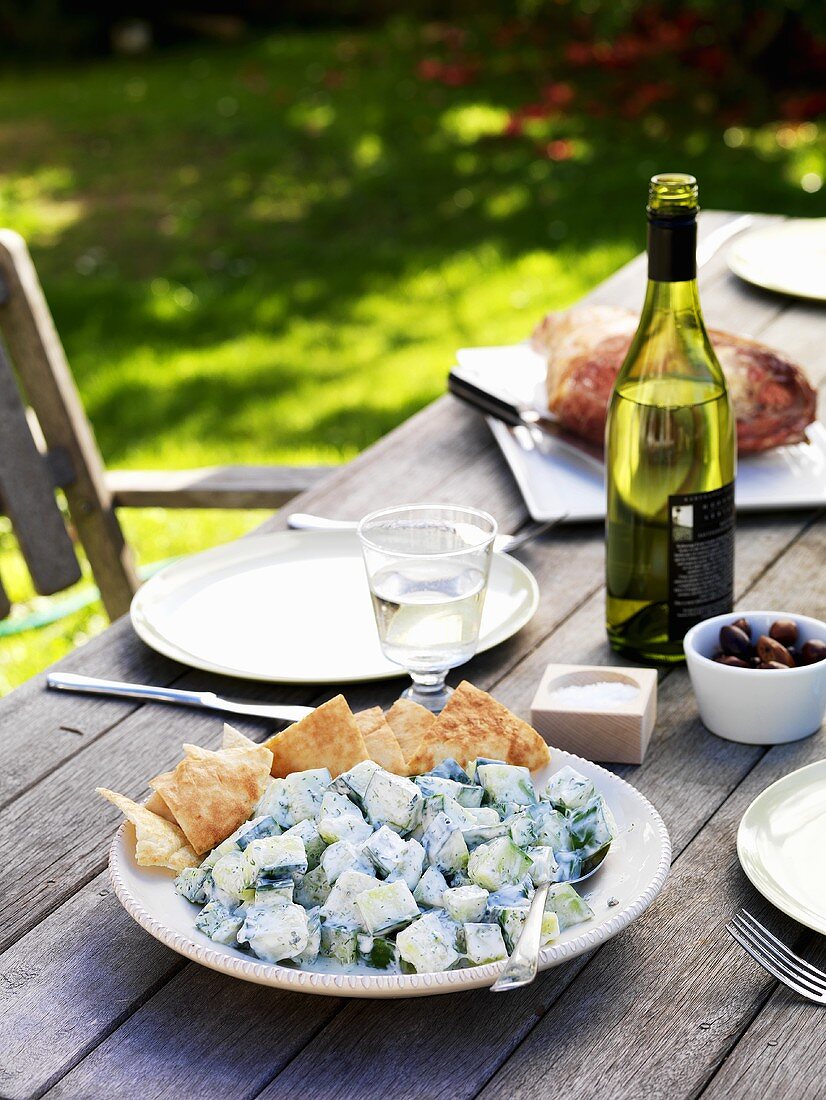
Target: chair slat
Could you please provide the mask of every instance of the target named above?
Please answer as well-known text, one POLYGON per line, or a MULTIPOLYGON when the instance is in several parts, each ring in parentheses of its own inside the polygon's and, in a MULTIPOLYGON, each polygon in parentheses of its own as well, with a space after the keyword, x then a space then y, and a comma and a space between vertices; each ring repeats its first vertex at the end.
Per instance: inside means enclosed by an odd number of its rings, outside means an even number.
POLYGON ((81 571, 61 513, 56 501, 51 475, 46 462, 34 443, 16 382, 4 350, 0 346, 0 498, 3 510, 10 518, 22 553, 37 591, 42 594, 52 594, 77 582, 81 576, 81 571))

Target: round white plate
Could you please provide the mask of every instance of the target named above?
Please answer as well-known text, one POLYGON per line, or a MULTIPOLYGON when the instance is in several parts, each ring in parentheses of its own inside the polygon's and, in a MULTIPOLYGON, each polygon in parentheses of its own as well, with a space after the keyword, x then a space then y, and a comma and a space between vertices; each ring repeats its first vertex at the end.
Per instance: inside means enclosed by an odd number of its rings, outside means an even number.
POLYGON ((814 219, 793 219, 779 225, 744 233, 731 244, 727 256, 729 267, 740 278, 766 289, 799 297, 821 301, 826 300, 826 218, 814 219))
POLYGON ((780 910, 806 926, 826 935, 826 760, 821 760, 792 773, 771 785, 756 798, 742 818, 737 835, 737 853, 744 871, 758 891, 780 910))
MULTIPOLYGON (((287 531, 255 536, 205 551, 169 566, 149 579, 134 596, 130 612, 135 631, 150 647, 179 662, 208 671, 248 679, 282 683, 342 683, 389 678, 406 674, 382 655, 358 539, 354 532, 287 531)), ((479 651, 487 650, 513 635, 532 618, 538 605, 538 587, 531 573, 516 558, 494 553, 482 619, 479 651)))
MULTIPOLYGON (((134 858, 134 828, 126 822, 119 828, 110 850, 110 876, 116 894, 128 913, 158 940, 188 958, 229 975, 273 987, 322 995, 384 998, 428 995, 489 986, 496 980, 504 964, 498 963, 442 973, 387 976, 377 971, 352 974, 330 970, 321 971, 301 970, 253 960, 231 947, 213 943, 194 928, 198 908, 175 894, 172 874, 159 869, 137 867, 134 858)), ((663 821, 648 800, 620 778, 597 765, 566 752, 552 749, 553 762, 535 776, 538 783, 545 784, 550 776, 568 763, 594 780, 617 820, 619 834, 600 870, 582 885, 581 892, 596 913, 592 920, 563 932, 558 941, 541 951, 540 969, 547 969, 589 951, 617 934, 643 913, 663 887, 670 865, 671 846, 663 821)))

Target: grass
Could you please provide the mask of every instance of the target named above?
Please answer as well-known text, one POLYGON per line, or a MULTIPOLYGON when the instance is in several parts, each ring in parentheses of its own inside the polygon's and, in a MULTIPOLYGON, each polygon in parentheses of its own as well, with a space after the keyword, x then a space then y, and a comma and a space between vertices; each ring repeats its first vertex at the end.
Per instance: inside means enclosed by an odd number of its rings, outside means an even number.
MULTIPOLYGON (((275 33, 231 48, 192 48, 136 60, 115 60, 0 77, 0 221, 27 236, 104 458, 110 466, 177 468, 224 462, 343 462, 440 393, 456 346, 519 340, 544 310, 569 304, 642 248, 645 180, 658 166, 684 166, 699 175, 705 206, 815 214, 826 155, 822 132, 813 124, 726 125, 700 96, 654 106, 635 119, 592 107, 599 77, 577 76, 570 104, 507 135, 507 120, 547 82, 546 59, 492 47, 481 32, 473 42, 480 64, 471 82, 451 86, 422 71, 422 58, 444 49, 429 29, 401 23, 369 33, 275 33)), ((260 519, 254 515, 125 513, 127 532, 145 563, 235 537, 260 519)), ((97 604, 39 631, 0 639, 0 690, 7 690, 106 625, 97 604)), ((32 599, 8 529, 0 527, 0 572, 14 598, 32 599)))

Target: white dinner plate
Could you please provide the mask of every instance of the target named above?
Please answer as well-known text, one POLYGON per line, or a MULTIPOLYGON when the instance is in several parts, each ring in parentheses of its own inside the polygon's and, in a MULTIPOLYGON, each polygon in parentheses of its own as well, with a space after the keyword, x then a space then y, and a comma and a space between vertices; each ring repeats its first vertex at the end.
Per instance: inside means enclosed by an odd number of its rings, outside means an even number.
MULTIPOLYGON (((581 521, 605 519, 604 467, 596 459, 565 442, 546 436, 537 443, 525 428, 512 428, 500 421, 488 420, 489 426, 511 470, 533 519, 541 522, 554 520, 581 521)), ((739 458, 735 490, 736 507, 740 512, 822 507, 826 502, 826 427, 818 421, 807 428, 809 442, 776 448, 763 453, 739 458)), ((544 358, 525 343, 508 346, 462 349, 457 353, 458 373, 486 391, 519 400, 547 414, 545 391, 546 362, 544 358)))
POLYGON ((758 891, 780 910, 806 926, 826 935, 826 760, 821 760, 791 773, 767 788, 750 805, 740 823, 737 839, 737 853, 744 871, 758 891))
MULTIPOLYGON (((433 974, 385 975, 378 971, 348 974, 328 960, 330 969, 322 971, 300 970, 254 960, 233 948, 213 942, 193 927, 198 908, 174 893, 172 873, 159 869, 138 867, 134 858, 134 826, 125 822, 118 830, 110 850, 109 869, 114 890, 127 912, 156 939, 188 958, 229 975, 273 987, 324 995, 358 997, 407 997, 459 991, 490 986, 500 974, 503 963, 433 974)), ((547 969, 587 952, 614 936, 642 914, 662 889, 670 866, 671 845, 663 821, 648 800, 621 778, 593 763, 563 751, 552 749, 552 762, 534 776, 541 785, 566 763, 593 779, 611 809, 618 825, 618 836, 599 871, 583 884, 580 891, 596 914, 591 921, 564 931, 554 944, 541 950, 540 969, 547 969)))
POLYGON ((727 254, 728 267, 739 277, 762 288, 811 300, 826 301, 826 218, 792 219, 775 226, 752 230, 741 235, 732 243, 727 254))
MULTIPOLYGON (((141 586, 131 605, 131 620, 140 638, 162 654, 192 667, 242 678, 281 683, 343 683, 390 678, 406 674, 381 653, 358 537, 350 531, 286 531, 254 536, 203 552, 166 567, 141 586)), ((513 635, 532 618, 538 605, 538 587, 531 573, 517 559, 495 552, 482 617, 479 651, 487 650, 513 635)))

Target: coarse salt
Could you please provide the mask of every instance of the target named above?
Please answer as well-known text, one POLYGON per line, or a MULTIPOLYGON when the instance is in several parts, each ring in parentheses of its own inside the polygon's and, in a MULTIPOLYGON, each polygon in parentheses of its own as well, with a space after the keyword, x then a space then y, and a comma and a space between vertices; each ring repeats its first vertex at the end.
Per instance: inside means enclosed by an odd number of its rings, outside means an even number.
POLYGON ((600 709, 607 706, 627 703, 637 695, 639 689, 634 685, 618 681, 597 681, 579 685, 570 685, 559 687, 548 696, 549 703, 585 709, 600 709))

